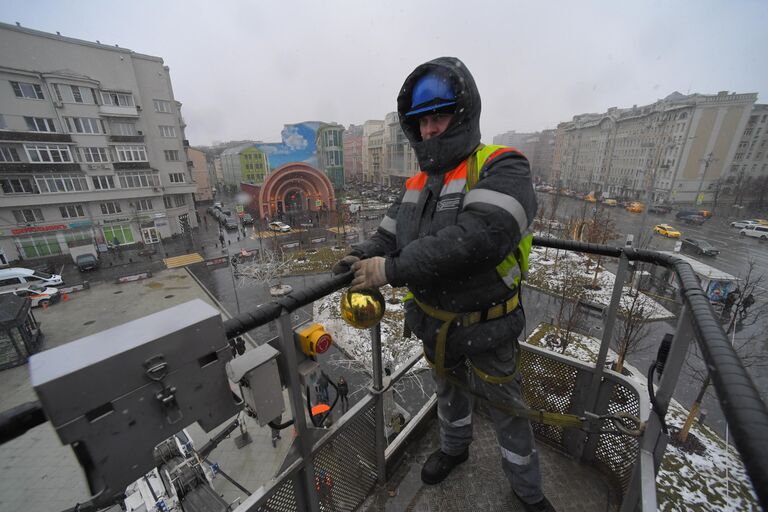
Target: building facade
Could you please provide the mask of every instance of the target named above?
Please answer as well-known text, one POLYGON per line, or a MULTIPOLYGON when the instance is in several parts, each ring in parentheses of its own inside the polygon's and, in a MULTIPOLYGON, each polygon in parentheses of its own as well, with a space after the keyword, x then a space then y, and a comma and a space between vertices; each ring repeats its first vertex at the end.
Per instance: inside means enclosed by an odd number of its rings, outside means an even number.
POLYGON ((187 154, 187 160, 190 167, 192 180, 196 187, 195 196, 196 201, 208 202, 213 199, 210 171, 210 166, 205 152, 187 146, 186 150, 187 154))
POLYGON ((155 243, 174 234, 185 232, 196 225, 193 199, 194 187, 185 155, 184 121, 173 93, 169 71, 162 59, 123 49, 0 23, 0 47, 13 50, 4 52, 0 68, 0 263, 68 253, 68 243, 91 239, 103 251, 111 244, 155 243))
POLYGON ((345 171, 344 166, 344 146, 343 139, 344 127, 338 124, 335 123, 331 124, 322 124, 317 131, 316 142, 318 167, 324 172, 331 182, 336 190, 341 190, 344 186, 345 180, 344 175, 345 171))
POLYGON ((350 134, 345 131, 343 141, 343 152, 345 179, 346 183, 358 182, 362 182, 362 133, 358 134, 350 134))
POLYGON ((367 183, 374 183, 373 171, 369 149, 372 134, 382 131, 384 126, 384 120, 368 120, 363 124, 362 143, 361 151, 362 155, 362 182, 367 183))
POLYGON ((746 200, 756 199, 758 195, 765 196, 768 192, 768 104, 756 104, 753 108, 741 137, 736 153, 724 177, 718 185, 723 188, 722 192, 733 196, 734 204, 742 205, 746 200))
POLYGON ((593 192, 604 197, 643 199, 650 193, 654 202, 687 203, 712 202, 718 192, 719 185, 726 175, 736 154, 757 97, 754 93, 739 94, 723 91, 715 95, 694 94, 684 95, 676 92, 650 105, 621 109, 615 107, 602 114, 582 114, 558 126, 553 161, 553 165, 562 185, 582 193, 593 192))
POLYGON ((417 158, 400 124, 397 112, 390 112, 385 118, 385 125, 383 137, 384 151, 384 173, 382 182, 383 186, 399 187, 403 186, 406 180, 417 173, 419 169, 417 158))

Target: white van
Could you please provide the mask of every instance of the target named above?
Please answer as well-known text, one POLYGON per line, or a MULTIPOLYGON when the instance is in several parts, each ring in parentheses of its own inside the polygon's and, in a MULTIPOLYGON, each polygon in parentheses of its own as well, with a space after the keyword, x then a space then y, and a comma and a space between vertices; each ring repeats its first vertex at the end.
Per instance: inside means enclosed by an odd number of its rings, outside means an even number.
POLYGON ((763 225, 759 224, 746 225, 746 226, 740 230, 740 236, 748 236, 758 238, 762 241, 768 240, 768 226, 763 225))
POLYGON ((41 285, 31 284, 29 285, 23 285, 21 288, 0 290, 0 294, 13 293, 20 297, 28 297, 31 301, 31 307, 45 306, 46 305, 56 303, 60 299, 60 295, 58 289, 41 285))
POLYGON ((60 275, 52 274, 35 270, 23 268, 10 268, 8 269, 0 269, 0 290, 9 290, 26 287, 31 284, 46 286, 59 286, 64 283, 60 275))

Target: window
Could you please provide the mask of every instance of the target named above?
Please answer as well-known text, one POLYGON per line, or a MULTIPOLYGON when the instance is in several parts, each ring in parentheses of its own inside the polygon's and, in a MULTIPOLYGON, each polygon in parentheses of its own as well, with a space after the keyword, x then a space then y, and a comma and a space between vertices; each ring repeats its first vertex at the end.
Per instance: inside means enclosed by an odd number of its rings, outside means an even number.
POLYGON ((121 213, 121 208, 118 202, 109 201, 109 202, 100 203, 100 207, 102 214, 107 215, 112 214, 121 213))
POLYGON ((35 189, 31 178, 2 178, 0 181, 0 188, 4 194, 16 194, 35 193, 35 189))
POLYGON ((169 174, 170 182, 173 183, 185 183, 185 180, 184 173, 171 173, 169 174))
POLYGON ((154 108, 155 112, 168 113, 172 113, 171 106, 171 102, 166 100, 155 99, 153 100, 154 108))
POLYGON ((158 175, 151 172, 128 172, 118 174, 121 188, 136 188, 159 187, 159 179, 158 175))
POLYGON ((113 176, 109 175, 101 175, 99 176, 92 176, 91 178, 95 189, 100 190, 111 189, 115 188, 113 176))
POLYGON ((166 161, 179 161, 179 154, 178 150, 164 150, 165 157, 166 161))
POLYGON ((114 121, 110 121, 110 133, 114 135, 125 136, 134 136, 138 134, 135 123, 131 122, 119 121, 121 122, 114 121))
POLYGON ((88 163, 92 163, 109 162, 107 148, 101 147, 79 147, 80 152, 82 161, 88 163))
POLYGON ((24 118, 27 125, 28 131, 41 132, 56 132, 54 124, 52 119, 47 118, 25 117, 24 118))
POLYGON ((184 195, 175 195, 173 196, 174 200, 174 203, 176 207, 180 207, 186 205, 186 196, 184 195))
POLYGON ((24 257, 29 258, 48 256, 61 254, 61 248, 55 235, 43 235, 41 236, 24 237, 16 240, 21 248, 23 253, 24 257))
POLYGON ((175 128, 174 126, 159 126, 161 135, 163 137, 170 138, 174 138, 176 137, 176 133, 175 128))
POLYGON ((60 206, 59 208, 62 218, 67 219, 72 218, 85 217, 83 206, 79 204, 74 205, 70 205, 60 206))
POLYGON ((72 174, 47 174, 45 175, 35 176, 35 181, 40 193, 59 193, 83 191, 88 191, 89 189, 86 177, 82 175, 72 174))
POLYGON ((102 229, 105 239, 110 243, 115 243, 116 240, 118 244, 129 244, 134 243, 133 233, 129 225, 115 225, 111 226, 106 226, 102 229))
POLYGON ((44 220, 41 210, 37 208, 31 208, 27 209, 13 210, 13 214, 15 218, 17 223, 23 224, 24 223, 38 222, 44 220))
POLYGON ((21 161, 18 155, 16 148, 4 146, 0 146, 0 162, 19 162, 21 161))
POLYGON ((64 117, 69 133, 88 134, 101 134, 105 133, 104 127, 100 119, 96 118, 86 118, 64 117))
POLYGON ((173 206, 171 196, 163 196, 163 200, 165 208, 172 208, 173 206))
POLYGON ((105 105, 128 107, 135 106, 134 100, 131 93, 122 93, 110 91, 102 91, 101 93, 102 103, 105 105))
POLYGON ((136 209, 137 211, 141 211, 152 210, 153 208, 152 203, 150 199, 143 199, 136 202, 136 209))
POLYGON ((40 85, 30 83, 10 81, 11 85, 13 89, 15 96, 20 98, 35 99, 45 99, 40 85))
POLYGON ((122 162, 143 161, 147 161, 147 158, 145 146, 115 146, 118 161, 122 162))
POLYGON ((25 144, 24 147, 28 157, 31 162, 40 163, 66 163, 73 162, 69 147, 65 145, 49 144, 25 144))

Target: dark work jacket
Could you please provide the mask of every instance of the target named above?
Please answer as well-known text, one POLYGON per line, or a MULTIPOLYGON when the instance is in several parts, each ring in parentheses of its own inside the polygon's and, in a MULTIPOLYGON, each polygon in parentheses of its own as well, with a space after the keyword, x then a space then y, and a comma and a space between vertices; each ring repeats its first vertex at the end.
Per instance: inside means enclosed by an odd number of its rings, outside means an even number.
MULTIPOLYGON (((480 178, 473 191, 478 190, 488 201, 473 201, 465 206, 466 195, 462 189, 440 195, 446 184, 446 176, 470 156, 479 143, 479 94, 469 71, 458 59, 442 58, 418 67, 408 78, 398 100, 401 125, 415 150, 426 182, 414 201, 414 193, 404 189, 389 210, 372 238, 354 246, 351 254, 361 257, 386 256, 385 270, 388 282, 394 286, 407 286, 417 299, 439 309, 455 312, 480 311, 501 303, 514 295, 496 271, 496 267, 517 246, 533 220, 536 210, 536 201, 527 159, 518 152, 507 152, 485 164, 480 171, 480 178), (445 133, 427 141, 421 141, 417 125, 403 115, 410 107, 410 89, 422 73, 438 68, 450 75, 457 92, 457 112, 445 133)), ((505 317, 468 327, 454 327, 449 332, 447 349, 455 355, 484 352, 517 335, 525 325, 522 310, 505 317)), ((423 340, 429 356, 440 322, 426 315, 409 300, 406 304, 406 321, 415 334, 423 340)), ((409 179, 411 187, 419 176, 409 179)))

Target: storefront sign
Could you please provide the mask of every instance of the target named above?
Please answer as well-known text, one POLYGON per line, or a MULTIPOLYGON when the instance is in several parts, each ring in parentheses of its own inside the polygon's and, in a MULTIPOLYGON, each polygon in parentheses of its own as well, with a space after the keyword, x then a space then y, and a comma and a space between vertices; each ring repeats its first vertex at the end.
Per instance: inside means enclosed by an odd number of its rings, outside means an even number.
POLYGON ((167 217, 165 212, 158 212, 160 213, 156 213, 152 214, 152 217, 156 219, 163 218, 167 217))
POLYGON ((104 224, 110 224, 117 223, 130 222, 130 218, 116 218, 112 219, 105 219, 101 222, 104 224))
POLYGON ((12 229, 11 233, 15 235, 30 233, 55 231, 68 229, 66 225, 51 225, 47 226, 31 226, 29 227, 12 229))
POLYGON ((75 222, 69 224, 69 228, 74 229, 88 227, 92 226, 92 222, 88 220, 85 221, 81 221, 75 222))

